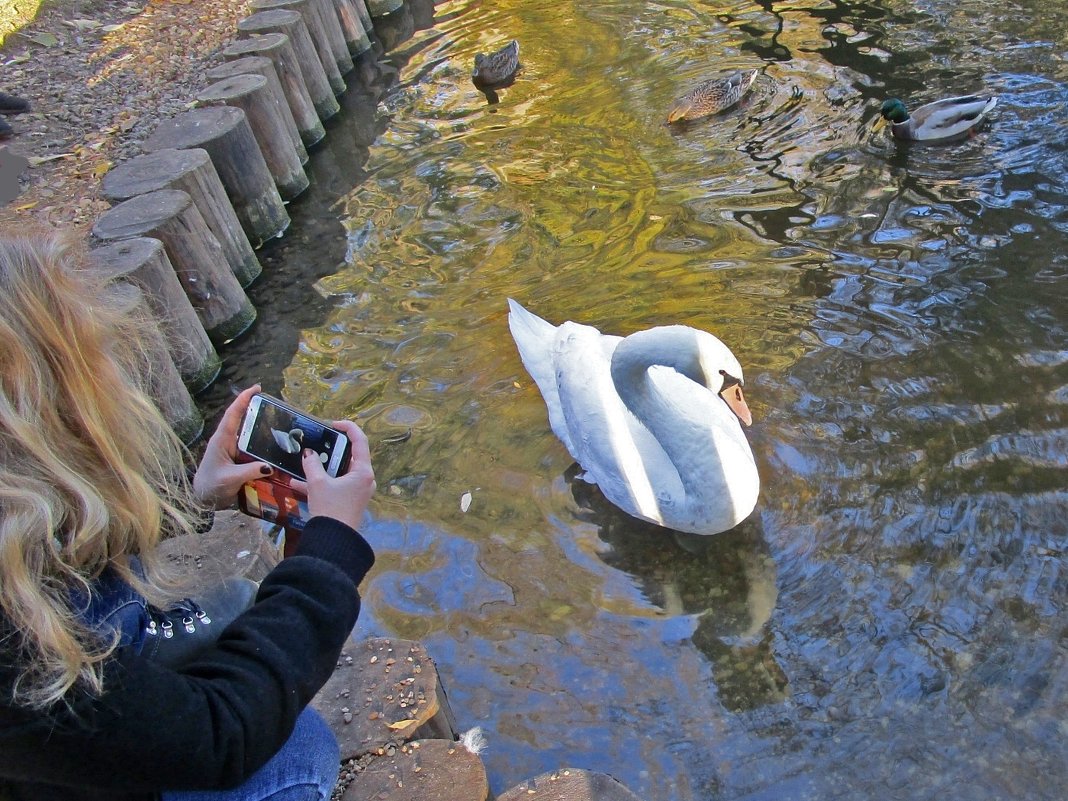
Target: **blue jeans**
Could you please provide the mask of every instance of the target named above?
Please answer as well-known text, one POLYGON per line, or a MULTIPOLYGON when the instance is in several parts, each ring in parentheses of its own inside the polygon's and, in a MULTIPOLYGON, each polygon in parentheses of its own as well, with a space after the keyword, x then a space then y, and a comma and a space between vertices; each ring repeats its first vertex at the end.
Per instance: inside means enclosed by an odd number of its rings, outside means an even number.
POLYGON ((337 781, 340 764, 340 753, 334 734, 319 714, 310 708, 306 708, 297 719, 294 731, 283 747, 264 765, 238 788, 222 791, 194 791, 166 792, 162 794, 162 801, 328 801, 337 781))

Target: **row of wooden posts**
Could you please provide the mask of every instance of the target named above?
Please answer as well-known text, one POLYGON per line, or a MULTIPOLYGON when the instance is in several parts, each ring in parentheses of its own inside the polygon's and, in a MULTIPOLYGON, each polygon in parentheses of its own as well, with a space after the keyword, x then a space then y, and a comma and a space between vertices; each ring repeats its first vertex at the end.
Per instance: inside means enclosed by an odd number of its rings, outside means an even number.
POLYGON ((116 280, 116 291, 130 294, 130 303, 144 303, 161 324, 162 336, 153 371, 153 390, 164 414, 187 444, 201 437, 204 422, 192 396, 208 387, 220 373, 221 361, 216 348, 238 337, 252 325, 257 313, 245 291, 263 270, 255 250, 285 233, 291 222, 285 204, 307 190, 308 149, 326 137, 324 123, 341 110, 337 97, 346 90, 345 76, 355 68, 353 58, 371 49, 375 20, 388 17, 402 7, 403 0, 250 0, 250 15, 237 23, 236 39, 221 52, 226 62, 206 73, 211 84, 196 96, 197 106, 162 122, 142 145, 144 153, 115 166, 102 179, 103 194, 114 205, 92 225, 94 263, 116 280))

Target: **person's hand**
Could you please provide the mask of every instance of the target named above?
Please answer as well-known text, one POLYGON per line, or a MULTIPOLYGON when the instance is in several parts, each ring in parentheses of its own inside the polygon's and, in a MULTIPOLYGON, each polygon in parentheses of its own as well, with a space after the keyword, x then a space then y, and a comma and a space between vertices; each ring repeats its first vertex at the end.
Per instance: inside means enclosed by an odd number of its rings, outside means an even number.
POLYGON ((237 463, 237 441, 240 428, 246 410, 253 395, 261 390, 258 384, 242 391, 226 410, 218 426, 208 442, 203 457, 194 477, 193 484, 194 492, 201 501, 213 508, 224 508, 234 503, 243 483, 272 475, 273 468, 265 462, 237 463))
POLYGON ((326 516, 347 524, 353 529, 357 528, 377 487, 370 459, 369 447, 366 435, 355 423, 348 421, 335 421, 333 426, 346 434, 352 444, 352 449, 348 469, 345 473, 335 478, 327 474, 317 454, 309 449, 303 451, 302 462, 306 479, 305 485, 308 498, 308 509, 311 516, 326 516))

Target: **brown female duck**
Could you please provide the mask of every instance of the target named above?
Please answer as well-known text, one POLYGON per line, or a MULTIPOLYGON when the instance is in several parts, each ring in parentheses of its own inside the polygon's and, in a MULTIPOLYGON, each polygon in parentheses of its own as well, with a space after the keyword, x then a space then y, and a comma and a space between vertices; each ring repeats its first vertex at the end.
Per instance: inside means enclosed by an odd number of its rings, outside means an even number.
POLYGON ((672 123, 683 120, 694 120, 723 111, 738 102, 750 89, 758 74, 758 69, 738 71, 726 76, 705 81, 696 86, 690 93, 675 102, 668 113, 667 122, 672 123))
POLYGON ((477 87, 493 87, 502 85, 512 78, 519 69, 519 43, 513 39, 509 44, 499 50, 487 55, 480 53, 475 56, 472 80, 477 87))

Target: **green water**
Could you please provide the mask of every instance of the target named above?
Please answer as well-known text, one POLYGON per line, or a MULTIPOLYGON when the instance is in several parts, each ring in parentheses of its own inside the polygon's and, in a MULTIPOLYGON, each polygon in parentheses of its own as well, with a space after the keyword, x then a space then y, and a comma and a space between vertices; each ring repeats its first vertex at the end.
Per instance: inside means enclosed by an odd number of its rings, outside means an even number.
POLYGON ((422 640, 436 659, 460 728, 484 727, 491 787, 497 793, 546 770, 569 766, 609 772, 647 799, 1062 799, 1068 782, 1068 623, 1065 549, 1068 544, 1068 265, 1066 195, 1068 13, 1062 3, 950 0, 859 2, 446 2, 409 2, 380 29, 385 52, 362 63, 310 168, 313 189, 291 206, 292 232, 263 253, 264 275, 250 293, 261 315, 253 332, 232 347, 210 405, 252 379, 323 416, 357 418, 369 434, 380 489, 364 530, 380 557, 365 587, 364 631, 422 640), (626 518, 581 481, 547 423, 543 401, 522 367, 506 326, 507 296, 553 322, 573 319, 619 335, 666 322, 705 328, 727 341, 743 365, 755 425, 747 431, 763 478, 757 511, 733 532, 707 538, 676 534, 626 518), (888 95, 919 102, 986 89, 1002 99, 978 135, 951 146, 902 146, 875 128, 878 105, 888 95), (745 104, 709 120, 670 128, 663 123, 672 100, 706 77, 749 66, 763 70, 745 104), (515 84, 488 98, 469 82, 473 57, 517 38, 523 67, 515 84))

